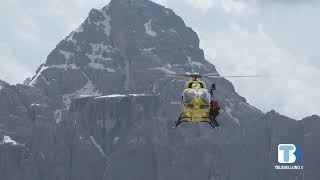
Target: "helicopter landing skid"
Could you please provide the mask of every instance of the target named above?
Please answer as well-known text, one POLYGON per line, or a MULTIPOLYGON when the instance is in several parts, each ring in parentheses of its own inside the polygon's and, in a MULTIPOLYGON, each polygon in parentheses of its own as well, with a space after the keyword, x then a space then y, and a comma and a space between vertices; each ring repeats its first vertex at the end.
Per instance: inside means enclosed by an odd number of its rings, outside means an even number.
MULTIPOLYGON (((180 118, 176 121, 175 122, 175 127, 173 128, 176 128, 181 124, 185 122, 189 122, 191 121, 184 120, 182 119, 191 118, 189 117, 183 117, 183 114, 182 114, 178 117, 180 118)), ((220 126, 218 124, 218 123, 213 120, 210 120, 211 118, 209 117, 205 117, 203 118, 209 119, 209 122, 208 120, 200 121, 201 122, 207 123, 213 128, 220 126)))
POLYGON ((184 118, 182 113, 179 117, 180 118, 176 121, 175 122, 175 128, 177 128, 180 124, 184 122, 189 122, 185 120, 182 120, 186 118, 185 116, 184 118))

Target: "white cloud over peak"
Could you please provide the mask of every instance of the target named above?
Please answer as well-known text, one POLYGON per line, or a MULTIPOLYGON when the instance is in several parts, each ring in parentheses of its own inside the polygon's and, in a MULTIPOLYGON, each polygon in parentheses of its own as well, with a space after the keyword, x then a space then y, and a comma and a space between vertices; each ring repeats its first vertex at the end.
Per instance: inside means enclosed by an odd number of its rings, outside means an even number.
POLYGON ((164 5, 173 4, 177 3, 178 4, 186 3, 190 6, 201 11, 198 11, 203 14, 205 14, 209 11, 215 8, 221 8, 226 12, 231 14, 235 14, 242 13, 249 14, 253 13, 253 9, 251 8, 251 4, 246 1, 232 0, 183 0, 175 0, 171 1, 165 0, 155 0, 153 1, 164 5))
POLYGON ((203 46, 210 57, 214 57, 212 61, 217 67, 218 71, 222 74, 230 75, 245 74, 243 75, 262 74, 267 76, 266 78, 252 79, 230 79, 233 83, 239 93, 248 99, 248 101, 263 110, 267 111, 274 109, 288 116, 299 119, 307 115, 311 115, 316 113, 320 114, 319 108, 315 105, 320 98, 320 86, 315 83, 320 76, 320 71, 312 64, 302 57, 295 56, 286 50, 278 47, 267 33, 263 31, 263 27, 258 26, 256 32, 251 32, 236 24, 231 24, 225 31, 218 32, 214 35, 203 36, 203 46))
POLYGON ((17 83, 21 83, 25 80, 24 77, 30 77, 32 74, 30 70, 20 63, 18 62, 17 61, 13 53, 7 45, 3 43, 0 43, 0 79, 10 83, 16 84, 17 83))
POLYGON ((10 73, 9 70, 5 70, 7 66, 16 67, 24 72, 35 72, 39 65, 45 61, 47 56, 56 45, 60 41, 83 22, 92 8, 100 8, 106 5, 109 1, 101 0, 73 0, 69 1, 57 0, 43 0, 45 1, 29 0, 28 2, 21 0, 5 0, 1 2, 0 11, 0 25, 1 29, 0 34, 1 51, 0 52, 1 61, 0 68, 0 78, 11 83, 19 82, 23 79, 30 77, 30 73, 10 73), (22 77, 17 78, 18 74, 22 77), (22 63, 24 67, 20 67, 22 63))

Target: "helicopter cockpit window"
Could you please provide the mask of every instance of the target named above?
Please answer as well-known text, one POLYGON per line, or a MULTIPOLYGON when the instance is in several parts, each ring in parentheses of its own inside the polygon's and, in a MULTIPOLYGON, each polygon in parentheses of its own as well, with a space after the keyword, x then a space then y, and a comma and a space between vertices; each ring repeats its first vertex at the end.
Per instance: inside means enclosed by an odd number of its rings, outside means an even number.
POLYGON ((198 89, 197 93, 198 95, 205 103, 210 104, 211 98, 210 93, 206 90, 208 89, 198 89))
POLYGON ((209 93, 206 89, 186 89, 183 93, 183 101, 184 103, 188 103, 193 100, 196 96, 199 96, 206 104, 210 104, 211 98, 210 94, 209 93))
POLYGON ((197 89, 200 88, 204 88, 204 84, 200 82, 191 82, 190 84, 189 82, 188 88, 196 89, 197 87, 197 89))
POLYGON ((197 91, 194 89, 186 89, 185 91, 184 89, 183 96, 183 102, 186 103, 187 103, 193 100, 197 95, 197 91))

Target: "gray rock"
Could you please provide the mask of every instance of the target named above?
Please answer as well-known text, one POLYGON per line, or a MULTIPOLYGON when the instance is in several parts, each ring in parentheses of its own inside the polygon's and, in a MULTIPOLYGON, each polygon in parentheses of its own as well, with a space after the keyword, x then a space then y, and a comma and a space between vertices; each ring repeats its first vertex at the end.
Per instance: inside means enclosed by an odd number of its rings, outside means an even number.
MULTIPOLYGON (((46 62, 40 66, 34 77, 25 81, 25 85, 10 85, 0 80, 0 178, 7 180, 122 180, 179 179, 192 180, 196 179, 225 180, 239 179, 258 180, 276 179, 287 180, 320 180, 318 150, 320 146, 319 140, 320 116, 313 116, 297 121, 281 115, 273 111, 265 114, 247 103, 245 99, 235 92, 233 85, 223 78, 213 81, 217 84, 216 99, 221 102, 222 110, 218 119, 222 127, 213 130, 206 124, 183 124, 177 130, 172 127, 179 114, 179 107, 170 103, 180 100, 183 83, 183 79, 165 77, 164 73, 169 72, 184 73, 188 72, 217 73, 215 66, 205 60, 203 51, 199 47, 199 39, 196 33, 184 23, 182 19, 171 10, 147 0, 112 0, 109 5, 101 9, 90 10, 89 16, 80 27, 59 43, 48 56, 46 62), (281 143, 296 143, 301 151, 301 163, 306 168, 302 171, 283 171, 273 169, 277 162, 277 146, 281 143)), ((204 79, 209 86, 212 82, 208 79, 204 79)))

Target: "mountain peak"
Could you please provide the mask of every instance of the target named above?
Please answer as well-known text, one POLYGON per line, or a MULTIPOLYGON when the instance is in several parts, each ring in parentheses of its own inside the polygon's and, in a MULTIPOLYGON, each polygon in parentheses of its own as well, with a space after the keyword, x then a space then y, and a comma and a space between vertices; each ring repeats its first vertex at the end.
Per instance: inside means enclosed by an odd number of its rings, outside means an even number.
POLYGON ((55 95, 68 94, 80 89, 85 86, 88 81, 92 81, 92 91, 99 92, 103 94, 127 90, 136 91, 142 93, 149 88, 151 82, 156 83, 161 78, 158 76, 149 76, 134 74, 133 69, 137 71, 146 70, 152 72, 156 71, 169 72, 178 72, 182 73, 189 72, 216 72, 215 67, 204 59, 204 53, 199 47, 199 39, 197 35, 191 28, 186 26, 182 19, 171 10, 147 0, 112 0, 110 4, 100 9, 92 9, 89 14, 88 18, 74 31, 58 44, 57 46, 49 55, 46 62, 38 69, 37 73, 31 80, 30 85, 36 86, 46 91, 47 94, 55 95), (103 85, 109 82, 113 84, 113 87, 103 85), (134 86, 139 83, 139 88, 134 86))

